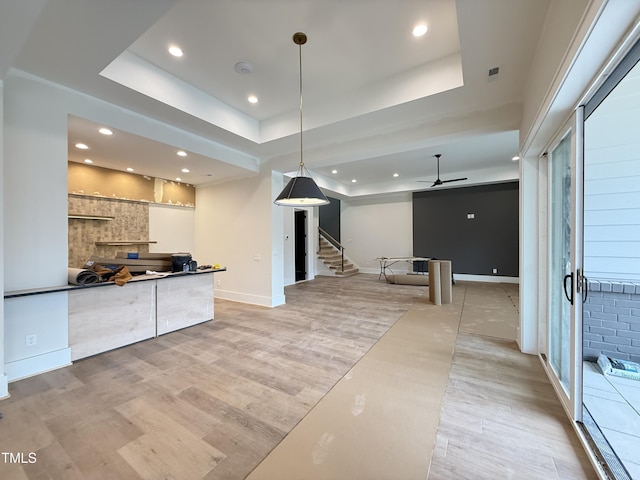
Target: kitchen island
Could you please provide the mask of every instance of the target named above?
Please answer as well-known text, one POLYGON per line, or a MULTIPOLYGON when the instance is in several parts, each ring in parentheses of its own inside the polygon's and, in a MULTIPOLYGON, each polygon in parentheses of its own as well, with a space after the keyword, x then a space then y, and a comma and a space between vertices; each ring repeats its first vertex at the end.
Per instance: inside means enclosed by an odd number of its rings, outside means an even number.
POLYGON ((214 273, 226 271, 226 268, 184 272, 135 276, 122 287, 109 282, 80 286, 69 285, 5 292, 5 368, 10 380, 15 380, 67 365, 73 361, 214 319, 214 273), (39 296, 53 297, 68 304, 68 328, 66 332, 48 331, 47 311, 37 307, 39 296))

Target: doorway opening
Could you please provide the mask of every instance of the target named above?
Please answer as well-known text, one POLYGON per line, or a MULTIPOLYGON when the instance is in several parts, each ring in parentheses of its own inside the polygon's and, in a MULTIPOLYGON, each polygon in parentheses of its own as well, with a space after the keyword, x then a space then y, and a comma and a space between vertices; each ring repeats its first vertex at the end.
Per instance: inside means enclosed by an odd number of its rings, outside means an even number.
POLYGON ((294 213, 294 247, 295 281, 297 282, 302 281, 307 279, 307 210, 296 210, 294 213))

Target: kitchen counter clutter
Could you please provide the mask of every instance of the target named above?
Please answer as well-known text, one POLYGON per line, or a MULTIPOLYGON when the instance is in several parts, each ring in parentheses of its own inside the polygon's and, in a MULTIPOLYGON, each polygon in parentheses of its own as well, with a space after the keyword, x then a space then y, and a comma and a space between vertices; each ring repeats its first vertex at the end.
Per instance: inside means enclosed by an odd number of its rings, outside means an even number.
MULTIPOLYGON (((4 299, 57 292, 71 291, 71 290, 110 286, 116 285, 113 281, 83 285, 82 286, 69 284, 56 286, 8 291, 4 292, 4 299)), ((184 276, 211 273, 227 271, 225 266, 221 268, 216 268, 197 270, 194 272, 178 272, 174 273, 164 272, 157 272, 153 274, 144 274, 134 276, 129 282, 145 281, 154 280, 162 278, 184 276)))
POLYGON ((113 282, 96 283, 83 286, 67 285, 11 291, 5 292, 5 370, 10 381, 15 380, 67 365, 73 361, 214 319, 214 273, 226 271, 226 267, 189 272, 161 273, 136 275, 123 286, 118 286, 113 282), (67 327, 64 332, 52 322, 46 306, 53 302, 68 311, 67 327))

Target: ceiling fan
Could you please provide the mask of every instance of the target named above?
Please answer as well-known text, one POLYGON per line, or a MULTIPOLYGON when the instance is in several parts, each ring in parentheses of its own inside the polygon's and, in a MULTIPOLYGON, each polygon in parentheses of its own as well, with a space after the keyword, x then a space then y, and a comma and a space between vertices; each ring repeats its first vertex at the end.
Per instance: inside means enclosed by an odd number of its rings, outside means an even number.
MULTIPOLYGON (((445 180, 441 180, 439 174, 439 162, 441 155, 442 154, 435 154, 434 156, 436 157, 437 161, 437 178, 433 183, 431 186, 432 187, 438 186, 447 183, 460 181, 467 180, 467 178, 468 177, 445 180)), ((419 182, 428 182, 425 180, 419 180, 419 182)))

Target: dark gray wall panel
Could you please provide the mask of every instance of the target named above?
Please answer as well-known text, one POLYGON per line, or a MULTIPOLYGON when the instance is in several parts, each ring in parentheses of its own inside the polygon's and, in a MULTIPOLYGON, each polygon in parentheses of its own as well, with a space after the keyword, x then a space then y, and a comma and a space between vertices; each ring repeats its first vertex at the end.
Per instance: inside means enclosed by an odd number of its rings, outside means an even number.
POLYGON ((430 190, 413 193, 413 255, 451 260, 454 273, 464 274, 493 275, 493 268, 497 269, 499 276, 519 276, 519 254, 518 250, 519 230, 519 182, 508 182, 506 183, 452 189, 430 190), (467 218, 468 214, 474 214, 474 219, 467 218))
POLYGON ((340 216, 341 205, 339 199, 328 197, 330 204, 319 206, 319 226, 336 240, 339 242, 341 241, 340 216))

